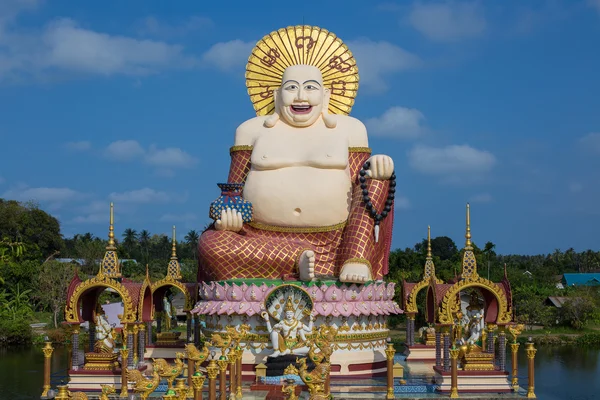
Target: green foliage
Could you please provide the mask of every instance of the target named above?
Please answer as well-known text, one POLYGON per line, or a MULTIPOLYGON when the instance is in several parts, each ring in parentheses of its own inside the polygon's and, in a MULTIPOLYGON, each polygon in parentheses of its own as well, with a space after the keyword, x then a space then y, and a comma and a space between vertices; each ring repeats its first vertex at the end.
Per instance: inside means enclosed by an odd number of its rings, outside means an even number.
POLYGON ((9 241, 21 243, 25 246, 26 250, 22 255, 28 259, 43 259, 53 254, 61 249, 64 244, 60 231, 60 226, 58 220, 39 208, 36 204, 30 203, 25 204, 12 200, 8 200, 0 199, 0 238, 8 238, 9 241))
POLYGON ((67 288, 75 273, 73 264, 62 263, 55 261, 49 261, 41 265, 40 272, 37 276, 37 285, 39 289, 39 300, 45 306, 52 310, 54 327, 58 328, 59 316, 63 311, 64 306, 66 302, 67 292, 67 288))
POLYGON ((594 320, 597 313, 598 300, 588 295, 581 294, 580 296, 574 296, 563 304, 559 314, 563 323, 567 323, 576 329, 582 329, 590 322, 594 320))
POLYGON ((0 318, 0 346, 9 346, 30 344, 32 341, 32 330, 27 320, 13 320, 0 318))

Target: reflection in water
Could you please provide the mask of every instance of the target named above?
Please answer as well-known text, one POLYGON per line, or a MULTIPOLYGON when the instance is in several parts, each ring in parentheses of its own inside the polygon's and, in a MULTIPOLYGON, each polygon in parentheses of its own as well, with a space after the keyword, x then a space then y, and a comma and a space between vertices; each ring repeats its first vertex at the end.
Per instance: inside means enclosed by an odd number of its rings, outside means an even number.
MULTIPOLYGON (((572 346, 539 346, 535 361, 535 391, 538 398, 545 400, 585 400, 600 399, 600 370, 598 365, 600 361, 600 348, 583 348, 572 346)), ((524 349, 524 344, 519 347, 519 370, 520 384, 522 388, 527 388, 527 359, 524 349)), ((509 350, 507 357, 508 364, 511 359, 509 350)), ((507 364, 508 371, 513 367, 507 364)))
MULTIPOLYGON (((28 348, 9 348, 11 349, 0 348, 0 399, 22 400, 39 399, 42 392, 44 357, 41 348, 35 347, 28 348)), ((52 372, 64 371, 67 365, 66 354, 66 349, 59 347, 54 349, 52 360, 52 372)))
MULTIPOLYGON (((544 400, 587 400, 600 399, 600 348, 583 348, 567 346, 555 347, 539 347, 536 356, 536 393, 538 398, 544 400)), ((0 399, 22 400, 39 399, 42 390, 44 357, 40 348, 33 347, 24 349, 0 349, 0 399)), ((59 347, 54 350, 52 361, 53 372, 64 371, 67 364, 67 358, 66 349, 59 347)), ((527 388, 527 361, 523 344, 519 350, 519 373, 521 388, 527 388)), ((510 364, 510 351, 507 357, 509 372, 512 368, 510 364)))

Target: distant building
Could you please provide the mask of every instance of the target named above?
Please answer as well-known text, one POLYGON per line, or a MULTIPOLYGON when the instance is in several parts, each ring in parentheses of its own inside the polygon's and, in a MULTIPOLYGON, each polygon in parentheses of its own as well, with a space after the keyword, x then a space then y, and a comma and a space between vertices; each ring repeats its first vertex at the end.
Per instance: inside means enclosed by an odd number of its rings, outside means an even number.
POLYGON ((574 286, 589 286, 600 285, 600 273, 564 273, 562 282, 565 287, 574 286))
MULTIPOLYGON (((56 258, 55 260, 62 263, 72 263, 77 264, 81 266, 85 265, 86 261, 85 259, 65 258, 56 258)), ((128 262, 132 262, 136 264, 138 263, 137 260, 133 259, 122 259, 121 258, 120 263, 128 262)), ((95 264, 99 265, 100 264, 102 260, 98 259, 99 260, 95 260, 95 264)))

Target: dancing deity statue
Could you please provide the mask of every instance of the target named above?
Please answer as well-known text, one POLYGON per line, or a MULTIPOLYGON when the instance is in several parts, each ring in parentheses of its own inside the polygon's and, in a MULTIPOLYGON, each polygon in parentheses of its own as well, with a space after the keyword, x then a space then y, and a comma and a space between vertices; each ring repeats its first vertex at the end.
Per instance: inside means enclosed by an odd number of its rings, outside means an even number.
POLYGON ((484 314, 483 305, 476 292, 473 292, 465 313, 458 313, 460 327, 459 329, 460 335, 457 339, 457 345, 468 345, 472 346, 482 339, 481 338, 484 326, 484 314))
POLYGON ((387 262, 391 240, 395 186, 394 163, 388 155, 371 155, 365 124, 348 115, 358 88, 358 70, 351 52, 334 34, 316 27, 296 26, 273 32, 258 42, 249 60, 246 74, 248 90, 258 115, 242 124, 236 129, 228 180, 228 188, 244 187, 238 195, 226 190, 221 194, 229 200, 219 200, 222 208, 214 223, 199 239, 199 280, 224 280, 236 278, 269 278, 296 277, 307 282, 316 278, 338 278, 342 281, 360 283, 372 280, 381 280, 387 272, 387 262), (278 38, 284 36, 293 44, 291 49, 278 38))
POLYGON ((109 323, 105 315, 103 308, 98 304, 96 311, 95 323, 96 341, 94 345, 94 351, 97 353, 112 353, 114 349, 115 345, 115 339, 114 328, 109 323))
POLYGON ((274 351, 269 357, 276 357, 291 354, 300 355, 304 355, 308 353, 309 347, 307 346, 306 333, 311 333, 313 329, 314 316, 310 315, 310 321, 307 326, 295 317, 296 311, 293 305, 291 298, 288 298, 284 308, 284 319, 272 326, 267 312, 260 313, 266 323, 274 351))

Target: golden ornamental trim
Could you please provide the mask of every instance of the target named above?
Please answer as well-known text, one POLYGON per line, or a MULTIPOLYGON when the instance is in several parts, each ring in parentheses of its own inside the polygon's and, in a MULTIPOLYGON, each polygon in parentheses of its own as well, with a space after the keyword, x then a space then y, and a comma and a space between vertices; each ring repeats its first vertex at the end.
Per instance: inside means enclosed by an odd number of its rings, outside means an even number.
POLYGON ((136 322, 136 309, 134 308, 132 300, 126 287, 119 282, 103 274, 98 274, 97 276, 82 282, 77 285, 65 307, 65 321, 71 323, 80 323, 82 322, 79 317, 79 300, 82 294, 94 287, 99 287, 110 288, 114 290, 120 295, 124 305, 124 309, 123 314, 120 318, 121 323, 132 322, 136 322))
POLYGON ((241 151, 251 151, 253 150, 253 146, 251 145, 235 145, 231 147, 230 148, 230 154, 234 152, 241 151))
POLYGON ((185 286, 179 281, 170 276, 166 276, 166 277, 158 281, 153 283, 151 286, 152 295, 154 295, 154 292, 158 289, 165 286, 173 286, 178 288, 182 292, 186 299, 184 309, 186 312, 193 309, 194 304, 194 300, 185 286))
POLYGON ((368 147, 349 147, 349 152, 352 153, 361 153, 363 152, 371 154, 372 153, 372 149, 368 147))
POLYGON ((452 286, 445 294, 440 307, 439 318, 439 323, 451 325, 454 321, 453 315, 460 310, 460 302, 458 299, 459 292, 470 287, 478 287, 486 290, 490 292, 496 297, 498 304, 498 312, 496 322, 498 324, 507 324, 511 322, 512 318, 512 311, 509 305, 505 294, 499 285, 480 276, 476 276, 468 279, 463 279, 452 286))
POLYGON ((333 225, 321 227, 283 227, 264 224, 263 223, 253 222, 248 223, 251 227, 262 230, 267 231, 277 232, 292 233, 318 233, 334 231, 343 229, 346 225, 346 221, 333 225))

